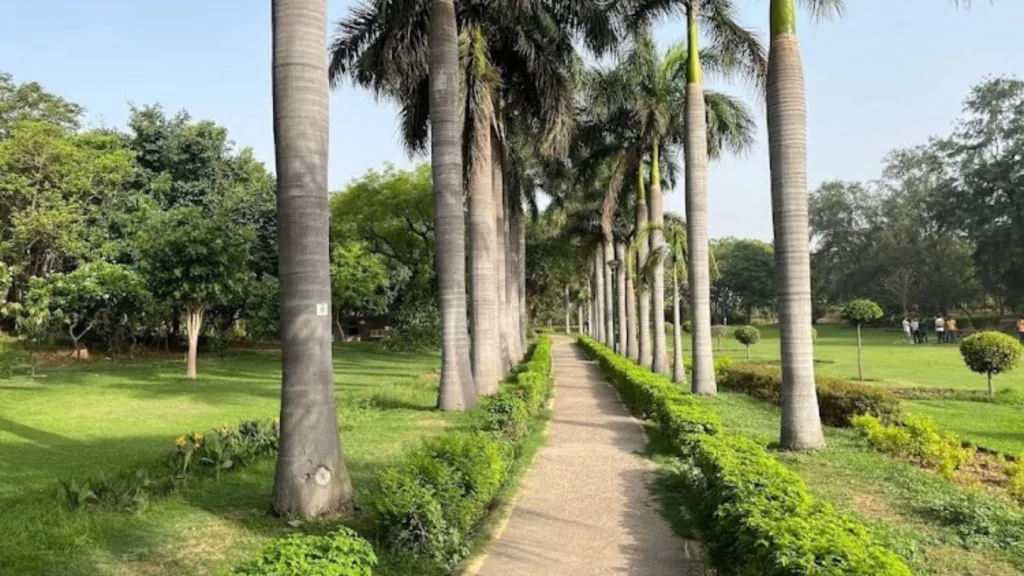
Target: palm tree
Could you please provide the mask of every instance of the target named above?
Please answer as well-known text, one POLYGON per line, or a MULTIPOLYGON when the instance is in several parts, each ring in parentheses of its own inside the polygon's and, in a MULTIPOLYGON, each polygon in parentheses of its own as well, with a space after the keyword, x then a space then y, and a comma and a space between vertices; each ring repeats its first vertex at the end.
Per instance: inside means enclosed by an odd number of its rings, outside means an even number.
POLYGON ((627 276, 630 276, 625 256, 626 250, 624 241, 618 240, 615 245, 615 257, 617 264, 616 286, 617 300, 617 312, 619 320, 619 336, 618 341, 619 353, 631 358, 635 357, 636 347, 635 320, 635 308, 631 312, 628 302, 627 276))
MULTIPOLYGON (((637 282, 635 288, 638 293, 638 300, 639 346, 637 362, 644 366, 651 366, 653 362, 653 335, 651 331, 651 293, 644 282, 637 282)), ((636 217, 635 230, 640 231, 646 228, 648 223, 648 211, 645 188, 645 173, 642 163, 637 170, 638 179, 637 188, 636 217)), ((643 242, 639 247, 637 255, 637 263, 642 264, 646 262, 649 254, 649 242, 643 242)))
MULTIPOLYGON (((815 385, 813 353, 807 182, 806 169, 806 98, 802 65, 796 31, 796 0, 771 0, 769 65, 767 80, 767 105, 774 237, 778 275, 778 297, 783 383, 782 393, 781 446, 787 449, 800 450, 822 447, 824 442, 815 385)), ((842 0, 806 0, 815 15, 825 15, 841 10, 842 0)))
POLYGON ((342 514, 351 510, 352 484, 342 454, 334 395, 331 339, 327 175, 328 125, 328 89, 324 58, 326 43, 326 0, 274 0, 272 4, 274 133, 278 182, 278 222, 280 237, 280 270, 282 377, 280 424, 281 440, 272 499, 274 509, 281 515, 311 517, 342 514))
MULTIPOLYGON (((595 2, 585 1, 566 6, 555 0, 528 2, 461 0, 456 7, 451 0, 411 0, 399 3, 379 0, 355 7, 340 23, 331 51, 331 78, 336 82, 345 76, 399 103, 403 137, 411 151, 425 151, 428 132, 431 138, 436 188, 444 188, 447 204, 437 197, 437 234, 445 351, 454 355, 453 344, 465 331, 465 323, 456 330, 457 314, 448 314, 463 276, 450 269, 458 255, 465 255, 459 181, 453 169, 465 165, 470 203, 471 269, 473 324, 473 367, 480 379, 476 387, 487 393, 494 387, 501 372, 500 326, 493 322, 499 306, 498 217, 495 202, 492 147, 501 141, 496 106, 502 106, 504 116, 520 115, 524 121, 545 128, 544 144, 554 147, 571 124, 564 119, 572 109, 576 54, 573 43, 575 31, 585 31, 587 42, 597 45, 613 36, 607 11, 597 10, 595 2), (464 119, 461 148, 457 126, 460 115, 464 119), (441 227, 441 215, 447 216, 446 227, 441 227), (459 159, 450 157, 460 147, 459 159), (449 266, 440 266, 442 256, 449 266)), ((504 222, 510 230, 505 243, 506 308, 519 316, 506 324, 506 331, 517 333, 510 355, 516 361, 525 347, 525 224, 520 207, 506 185, 504 222)), ((468 385, 466 406, 470 404, 475 387, 468 385)), ((460 383, 473 384, 471 374, 460 383)), ((447 380, 456 380, 454 371, 447 380)))
MULTIPOLYGON (((664 242, 661 232, 663 222, 662 169, 675 153, 675 147, 684 141, 688 126, 686 117, 680 112, 688 109, 688 72, 702 61, 710 71, 726 76, 743 75, 747 69, 739 41, 718 43, 731 52, 722 52, 718 46, 701 51, 691 67, 690 44, 676 44, 662 57, 658 56, 653 39, 647 33, 636 36, 630 50, 616 68, 590 83, 588 98, 594 110, 593 115, 602 119, 626 118, 631 124, 628 146, 635 147, 634 152, 648 158, 651 174, 646 216, 651 227, 650 248, 654 253, 664 242)), ((743 104, 725 94, 700 90, 705 104, 704 126, 707 154, 714 156, 726 148, 740 152, 751 145, 754 123, 743 104)), ((653 316, 652 368, 666 374, 668 367, 664 320, 664 266, 654 258, 651 286, 651 312, 653 316)), ((645 227, 643 206, 644 182, 642 169, 637 165, 638 180, 637 229, 645 227)), ((729 38, 750 34, 725 16, 732 16, 723 9, 715 15, 732 27, 729 38)), ((645 318, 645 301, 641 293, 640 306, 641 362, 644 362, 645 318)), ((637 254, 642 262, 644 254, 637 254)))

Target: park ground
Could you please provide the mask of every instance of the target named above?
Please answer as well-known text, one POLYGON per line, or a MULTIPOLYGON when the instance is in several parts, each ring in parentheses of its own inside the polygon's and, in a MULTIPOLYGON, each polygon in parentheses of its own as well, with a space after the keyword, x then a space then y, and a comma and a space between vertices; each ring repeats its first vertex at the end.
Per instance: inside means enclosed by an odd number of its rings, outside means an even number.
MULTIPOLYGON (((275 417, 278 408, 279 358, 276 352, 252 350, 201 358, 199 381, 184 380, 181 359, 158 358, 115 366, 101 358, 73 367, 42 367, 37 378, 22 376, 0 381, 0 573, 7 575, 112 575, 161 574, 199 576, 213 574, 251 555, 260 543, 287 530, 286 524, 267 515, 274 462, 266 462, 154 501, 141 513, 66 511, 58 495, 58 479, 98 477, 151 464, 172 450, 174 437, 191 430, 205 430, 246 419, 275 417)), ((805 478, 814 493, 868 519, 878 536, 911 561, 922 574, 1009 574, 1024 570, 1024 553, 1009 551, 994 538, 979 538, 945 525, 934 517, 936 498, 954 498, 964 490, 931 474, 872 451, 850 431, 828 430, 828 449, 810 454, 779 454, 781 459, 805 478)), ((335 348, 335 377, 346 458, 358 493, 368 485, 375 470, 392 462, 418 439, 464 422, 461 416, 434 411, 439 360, 435 355, 386 353, 366 344, 346 344, 335 348)), ((913 346, 901 343, 897 331, 865 330, 864 369, 872 384, 889 387, 930 387, 984 390, 985 379, 966 370, 954 345, 913 346)), ((980 444, 1012 453, 1024 452, 1024 424, 1015 405, 930 400, 905 402, 908 411, 934 416, 942 427, 980 444)), ((778 409, 739 395, 722 394, 715 402, 728 429, 769 445, 778 437, 778 409)), ((849 378, 856 377, 855 331, 844 326, 819 326, 816 352, 819 374, 849 378)), ((778 339, 773 327, 761 327, 763 340, 750 351, 756 361, 778 360, 778 339)), ((1024 371, 997 377, 997 386, 1024 393, 1024 371)), ((1002 529, 1011 523, 1024 534, 1024 517, 1018 508, 995 523, 1002 529)), ((743 361, 746 352, 734 340, 723 340, 721 353, 743 361)))

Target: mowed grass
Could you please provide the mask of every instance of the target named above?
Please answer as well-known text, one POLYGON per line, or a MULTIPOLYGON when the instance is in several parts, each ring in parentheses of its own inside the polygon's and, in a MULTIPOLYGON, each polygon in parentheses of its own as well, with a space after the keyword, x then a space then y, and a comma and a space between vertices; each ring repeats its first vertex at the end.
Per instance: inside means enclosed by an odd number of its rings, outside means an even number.
MULTIPOLYGON (((956 344, 936 344, 932 333, 930 345, 906 345, 900 331, 864 328, 862 332, 862 354, 865 379, 872 384, 889 388, 926 387, 985 391, 986 377, 973 373, 965 366, 956 344)), ((930 416, 945 430, 954 432, 962 438, 987 448, 1015 454, 1024 453, 1024 420, 1021 416, 1023 406, 977 402, 945 400, 916 400, 902 402, 907 413, 930 416)), ((815 351, 817 374, 857 380, 855 327, 841 325, 819 325, 815 351)), ((777 326, 758 326, 762 336, 760 343, 751 347, 751 360, 777 362, 780 357, 777 326)), ((994 387, 1024 393, 1024 366, 996 377, 994 387)), ((715 354, 734 358, 738 362, 746 360, 746 352, 743 346, 733 339, 731 334, 722 340, 720 350, 716 342, 715 354)))
MULTIPOLYGON (((200 379, 194 383, 183 378, 183 363, 164 361, 114 367, 102 362, 71 368, 40 370, 39 377, 0 380, 0 575, 211 575, 251 555, 263 540, 288 530, 284 522, 267 514, 275 464, 270 461, 155 501, 140 514, 66 511, 57 495, 58 479, 95 477, 158 464, 173 447, 173 439, 184 431, 209 429, 247 419, 276 417, 279 407, 280 359, 276 351, 250 351, 200 359, 200 379)), ((396 460, 407 447, 464 420, 464 416, 435 412, 439 356, 383 353, 369 345, 347 344, 335 348, 334 362, 338 407, 346 460, 358 494, 367 487, 375 470, 396 460)))
MULTIPOLYGON (((982 538, 975 539, 965 538, 958 528, 941 523, 925 510, 929 505, 954 496, 962 489, 936 475, 874 451, 852 431, 826 428, 826 449, 802 453, 774 452, 776 457, 803 478, 814 495, 864 519, 875 538, 905 559, 916 574, 953 575, 999 575, 1018 574, 1024 572, 1024 548, 1017 546, 1000 548, 982 538)), ((779 408, 739 394, 722 393, 717 397, 704 400, 721 415, 726 432, 746 436, 773 450, 778 437, 780 417, 779 408)), ((983 499, 996 497, 982 494, 983 499)))

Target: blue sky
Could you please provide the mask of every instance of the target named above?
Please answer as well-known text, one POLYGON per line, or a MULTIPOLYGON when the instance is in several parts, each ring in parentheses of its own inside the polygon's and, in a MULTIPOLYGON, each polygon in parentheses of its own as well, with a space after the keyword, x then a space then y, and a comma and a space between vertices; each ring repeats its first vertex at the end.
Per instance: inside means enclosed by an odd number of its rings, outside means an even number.
MULTIPOLYGON (((270 2, 266 0, 108 0, 97 2, 66 0, 10 0, 0 3, 0 70, 14 74, 17 81, 33 80, 86 108, 90 125, 124 126, 129 103, 160 103, 172 111, 185 108, 197 118, 208 118, 227 126, 238 145, 253 147, 257 155, 272 166, 273 156, 270 80, 270 2)), ((999 0, 994 7, 980 1, 972 11, 957 11, 945 0, 849 0, 844 19, 823 23, 803 22, 800 28, 807 82, 809 113, 809 174, 811 188, 828 179, 874 179, 886 151, 925 142, 929 135, 949 133, 969 88, 987 75, 1024 75, 1024 35, 1020 34, 1024 3, 1019 0, 999 0)), ((397 144, 394 109, 348 86, 332 94, 330 176, 332 190, 386 161, 405 166, 413 163, 397 144)), ((743 158, 726 158, 713 165, 711 176, 711 235, 771 238, 768 156, 762 119, 756 148, 743 158)), ((745 24, 762 31, 767 27, 767 0, 738 0, 745 24)), ((663 47, 682 38, 683 25, 666 21, 656 32, 663 47)), ((709 79, 710 87, 734 91, 748 99, 760 120, 765 112, 743 87, 722 86, 709 79)), ((347 11, 353 0, 328 0, 332 24, 347 11)), ((668 193, 667 208, 682 213, 684 204, 681 189, 668 193)))

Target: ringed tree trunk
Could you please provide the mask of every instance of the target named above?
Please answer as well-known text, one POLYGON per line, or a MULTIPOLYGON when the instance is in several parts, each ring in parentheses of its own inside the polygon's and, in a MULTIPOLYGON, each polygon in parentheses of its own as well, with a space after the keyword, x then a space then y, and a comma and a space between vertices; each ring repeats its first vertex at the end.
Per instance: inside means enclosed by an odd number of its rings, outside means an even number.
POLYGON ((605 296, 603 272, 604 265, 603 248, 602 244, 598 244, 595 248, 593 254, 593 258, 594 262, 593 266, 594 284, 597 290, 594 292, 596 331, 596 339, 603 344, 607 344, 606 334, 605 313, 605 296))
POLYGON ((495 268, 497 279, 498 310, 497 321, 499 332, 502 375, 506 375, 511 371, 512 363, 508 317, 509 313, 507 284, 508 248, 506 220, 507 205, 504 198, 504 170, 503 155, 500 141, 492 135, 492 181, 496 220, 497 253, 495 263, 495 268))
POLYGON ((717 386, 715 381, 711 323, 710 270, 708 216, 708 159, 706 113, 699 55, 697 18, 695 10, 690 8, 687 12, 688 28, 688 61, 686 97, 686 132, 684 141, 687 236, 689 264, 688 269, 690 298, 693 365, 692 370, 692 392, 696 394, 717 395, 717 386))
POLYGON ((584 333, 584 317, 582 305, 581 303, 577 303, 576 307, 577 315, 577 330, 578 334, 583 335, 584 333))
POLYGON ((604 287, 605 300, 604 304, 605 310, 605 322, 606 340, 605 344, 614 351, 616 347, 616 334, 615 327, 616 325, 614 297, 615 299, 615 291, 612 268, 610 264, 614 259, 614 248, 612 242, 607 239, 603 243, 603 265, 604 287))
POLYGON ((655 263, 652 290, 653 338, 653 358, 652 371, 661 374, 668 375, 667 348, 666 344, 664 295, 665 287, 665 275, 664 260, 660 252, 659 248, 664 245, 664 236, 662 228, 664 224, 663 211, 663 201, 660 178, 659 155, 659 145, 657 141, 653 144, 651 154, 650 217, 651 224, 655 226, 650 236, 651 250, 655 255, 655 263))
MULTIPOLYGON (((272 0, 274 136, 276 154, 282 368, 280 424, 280 445, 272 498, 273 509, 280 515, 305 517, 334 516, 351 512, 353 490, 341 448, 333 382, 329 264, 329 224, 327 170, 328 142, 328 78, 325 59, 327 14, 326 0, 272 0)), ((203 318, 203 308, 189 309, 190 370, 194 376, 195 347, 203 318)))
POLYGON ((626 331, 627 335, 626 356, 636 363, 638 359, 639 351, 638 347, 637 316, 637 299, 635 290, 634 265, 627 256, 627 250, 624 244, 620 244, 617 248, 618 257, 623 268, 623 275, 625 279, 626 331))
POLYGON ((459 57, 454 0, 432 0, 429 45, 429 101, 431 120, 431 160, 435 206, 436 257, 442 337, 442 363, 438 408, 444 411, 462 411, 475 407, 476 393, 470 361, 465 276, 465 226, 463 200, 463 177, 460 129, 460 88, 459 57))
POLYGON ((512 200, 508 190, 503 190, 504 221, 502 233, 504 237, 505 279, 505 324, 509 354, 510 366, 514 366, 518 361, 518 313, 518 288, 515 282, 515 258, 517 254, 513 237, 511 231, 513 225, 512 200))
POLYGON ((509 207, 508 211, 509 237, 508 253, 509 259, 509 269, 506 279, 509 290, 508 295, 510 312, 509 323, 512 340, 512 357, 514 365, 523 359, 525 352, 525 334, 523 333, 524 325, 522 317, 525 312, 523 308, 524 302, 521 296, 522 287, 519 281, 522 264, 520 260, 521 255, 520 236, 518 231, 522 224, 523 217, 520 199, 508 197, 509 207))
POLYGON ((192 380, 197 380, 197 368, 198 340, 201 332, 204 315, 204 310, 202 306, 194 307, 190 306, 186 308, 186 330, 188 343, 186 369, 186 377, 192 380))
POLYGON ((685 383, 686 377, 683 356, 683 341, 681 327, 681 300, 679 292, 679 283, 677 267, 674 264, 672 268, 673 280, 673 342, 674 346, 673 363, 673 382, 680 383, 685 383))
MULTIPOLYGON (((638 278, 636 287, 638 302, 638 364, 649 367, 653 365, 653 335, 651 329, 651 290, 642 279, 638 278)), ((636 230, 638 235, 645 230, 648 224, 648 208, 645 190, 645 178, 643 166, 638 169, 638 194, 636 210, 636 230)), ((636 267, 638 271, 645 266, 649 255, 649 238, 639 243, 637 250, 636 267)))
POLYGON ((565 319, 565 331, 566 335, 571 334, 571 304, 568 284, 564 288, 565 319))
POLYGON ((517 227, 517 272, 519 307, 519 333, 519 361, 523 360, 527 347, 527 341, 526 337, 529 321, 526 297, 526 284, 525 280, 526 264, 526 246, 525 219, 520 201, 517 205, 517 217, 516 221, 517 227))
POLYGON ((811 331, 812 323, 806 163, 806 98, 801 58, 796 32, 796 0, 770 0, 771 16, 767 103, 774 238, 777 270, 779 274, 778 294, 783 382, 781 403, 782 411, 780 443, 784 449, 803 450, 825 445, 816 394, 811 331))
POLYGON ((496 320, 499 313, 495 264, 497 257, 497 218, 494 203, 494 191, 492 177, 491 125, 494 113, 486 88, 482 93, 483 107, 473 126, 468 181, 470 250, 471 336, 471 356, 476 396, 487 396, 496 393, 502 373, 501 367, 499 326, 496 320))
POLYGON ((617 300, 616 305, 618 324, 618 353, 621 355, 628 355, 627 349, 628 343, 626 292, 626 281, 625 248, 622 243, 616 243, 614 247, 615 258, 619 263, 615 275, 617 300))

